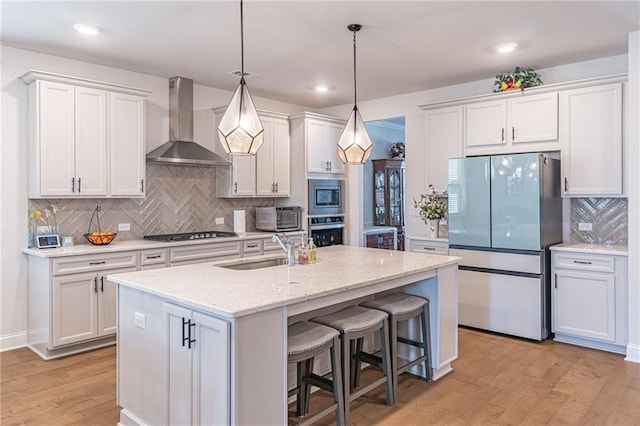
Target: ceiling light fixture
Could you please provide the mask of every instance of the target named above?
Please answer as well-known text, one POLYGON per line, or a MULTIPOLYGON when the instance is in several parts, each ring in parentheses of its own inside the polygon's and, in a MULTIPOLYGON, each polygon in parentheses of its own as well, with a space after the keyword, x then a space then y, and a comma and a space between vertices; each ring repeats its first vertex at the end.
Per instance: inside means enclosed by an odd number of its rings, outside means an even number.
POLYGON ((72 27, 78 32, 85 35, 97 35, 102 31, 101 28, 97 27, 98 26, 87 24, 77 23, 72 27))
POLYGON ((329 90, 328 86, 324 85, 318 85, 316 86, 315 87, 315 91, 320 93, 324 93, 328 91, 329 90))
POLYGON ((497 46, 496 47, 496 51, 499 53, 509 53, 514 51, 518 45, 516 44, 518 43, 504 43, 497 46))
POLYGON ((367 161, 371 154, 372 143, 367 132, 357 106, 356 71, 356 33, 363 27, 358 24, 352 24, 347 27, 349 31, 353 32, 354 64, 354 107, 342 133, 338 141, 338 153, 344 164, 363 164, 367 161))
POLYGON ((245 81, 244 62, 243 12, 243 0, 240 0, 240 7, 241 53, 241 63, 240 82, 222 118, 218 127, 219 139, 226 153, 243 155, 252 154, 256 154, 263 142, 264 130, 245 81))

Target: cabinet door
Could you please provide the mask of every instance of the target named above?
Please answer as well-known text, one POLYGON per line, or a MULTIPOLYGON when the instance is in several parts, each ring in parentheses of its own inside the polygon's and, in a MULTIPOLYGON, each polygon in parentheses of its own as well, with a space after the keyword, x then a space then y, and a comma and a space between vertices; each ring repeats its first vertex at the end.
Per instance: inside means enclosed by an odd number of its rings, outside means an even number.
POLYGON ((193 317, 195 324, 195 343, 193 349, 193 424, 212 425, 225 425, 230 424, 230 415, 229 411, 230 401, 230 346, 229 323, 212 317, 194 312, 193 317))
POLYGON ((109 133, 110 151, 110 195, 117 197, 139 197, 144 196, 145 160, 144 109, 144 99, 137 96, 118 93, 110 93, 110 129, 109 133))
POLYGON ((274 120, 271 118, 260 118, 264 129, 264 136, 263 143, 256 155, 256 196, 273 196, 275 191, 274 168, 274 160, 275 142, 273 130, 274 130, 274 120))
POLYGON ((561 92, 562 139, 566 147, 563 151, 562 162, 564 181, 564 195, 593 196, 621 195, 623 191, 622 136, 622 87, 621 83, 578 89, 561 92))
POLYGON ((327 123, 325 146, 325 154, 328 161, 330 162, 329 167, 331 173, 344 173, 345 169, 344 164, 340 158, 338 152, 337 144, 345 125, 340 125, 332 123, 327 123))
POLYGON ((502 145, 506 143, 506 103, 503 99, 498 101, 482 102, 466 106, 466 120, 465 147, 472 147, 492 145, 502 145))
POLYGON ((307 139, 306 141, 307 163, 307 172, 327 173, 329 167, 327 163, 328 160, 325 156, 325 142, 327 129, 325 123, 313 120, 308 120, 306 124, 307 139))
POLYGON ((98 317, 97 322, 99 336, 105 336, 115 334, 117 330, 117 318, 116 295, 116 285, 106 279, 107 275, 112 274, 136 271, 136 268, 125 268, 101 273, 98 278, 98 286, 97 301, 98 305, 97 312, 98 317))
POLYGON ((107 95, 105 91, 81 87, 75 87, 75 133, 76 195, 86 197, 107 195, 107 138, 106 119, 107 95))
POLYGON ((232 155, 232 171, 233 181, 232 196, 245 197, 253 197, 255 193, 255 170, 254 166, 255 156, 249 155, 232 155))
POLYGON ((290 153, 291 149, 290 145, 289 124, 288 120, 275 120, 273 130, 274 147, 273 154, 273 179, 276 184, 276 196, 286 197, 291 195, 291 170, 290 153))
POLYGON ((189 321, 191 317, 191 311, 169 303, 163 303, 163 315, 166 329, 165 354, 165 372, 166 384, 165 393, 167 400, 164 405, 166 411, 165 416, 166 424, 173 425, 187 425, 194 424, 192 417, 192 402, 193 398, 192 367, 193 350, 189 347, 189 343, 185 340, 189 332, 189 321))
POLYGON ((462 107, 454 107, 425 111, 426 137, 427 145, 425 162, 428 166, 428 176, 424 186, 433 185, 435 190, 439 193, 448 190, 448 159, 453 158, 461 157, 463 153, 462 149, 463 137, 463 120, 462 107))
POLYGON ((579 271, 555 270, 554 279, 554 303, 553 332, 569 334, 611 342, 615 342, 615 280, 613 274, 592 273, 579 271))
POLYGON ((36 101, 39 105, 36 122, 39 156, 39 165, 40 193, 36 196, 69 196, 75 194, 75 136, 74 87, 66 84, 42 81, 38 81, 38 95, 36 101))
POLYGON ((89 273, 75 274, 53 278, 52 321, 53 325, 52 330, 53 334, 52 343, 54 347, 87 340, 98 336, 97 313, 97 305, 96 298, 98 290, 98 281, 96 273, 89 273))
POLYGON ((508 119, 509 123, 508 136, 514 145, 521 143, 545 141, 558 141, 558 92, 530 96, 526 96, 510 99, 508 101, 508 119))

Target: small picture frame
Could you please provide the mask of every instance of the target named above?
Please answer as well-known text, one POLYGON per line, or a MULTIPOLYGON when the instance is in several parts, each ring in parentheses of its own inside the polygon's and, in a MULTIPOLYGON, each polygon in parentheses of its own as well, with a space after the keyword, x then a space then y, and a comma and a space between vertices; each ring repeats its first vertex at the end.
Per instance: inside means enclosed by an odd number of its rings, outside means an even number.
POLYGON ((36 240, 37 248, 56 248, 60 247, 60 237, 56 234, 52 234, 48 235, 36 235, 36 240))

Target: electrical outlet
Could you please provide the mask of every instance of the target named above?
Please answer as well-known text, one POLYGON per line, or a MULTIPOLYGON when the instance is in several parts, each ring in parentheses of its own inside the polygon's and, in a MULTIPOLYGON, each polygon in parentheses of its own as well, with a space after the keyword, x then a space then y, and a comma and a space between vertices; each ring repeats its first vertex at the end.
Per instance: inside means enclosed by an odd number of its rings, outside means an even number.
POLYGON ((218 225, 224 225, 224 217, 218 217, 220 218, 215 218, 215 224, 218 225))
POLYGON ((146 315, 143 314, 135 311, 134 316, 134 322, 135 326, 141 329, 146 330, 146 315))
POLYGON ((119 223, 118 226, 118 230, 119 232, 130 231, 130 223, 119 223))
POLYGON ((592 223, 588 223, 580 222, 578 226, 578 229, 581 231, 592 231, 592 223))

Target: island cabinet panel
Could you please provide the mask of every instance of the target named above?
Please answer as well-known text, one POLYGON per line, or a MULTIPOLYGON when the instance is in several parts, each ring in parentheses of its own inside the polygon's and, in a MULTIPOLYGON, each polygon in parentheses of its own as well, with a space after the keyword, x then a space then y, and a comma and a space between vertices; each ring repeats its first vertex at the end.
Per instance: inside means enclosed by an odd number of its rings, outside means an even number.
POLYGON ((229 406, 230 384, 229 374, 230 358, 229 323, 170 303, 163 303, 163 313, 167 336, 165 344, 166 406, 166 422, 171 425, 194 424, 221 425, 230 424, 229 406))

